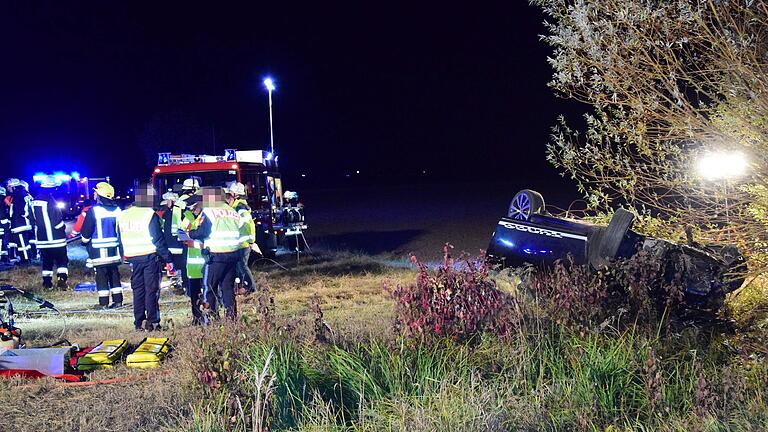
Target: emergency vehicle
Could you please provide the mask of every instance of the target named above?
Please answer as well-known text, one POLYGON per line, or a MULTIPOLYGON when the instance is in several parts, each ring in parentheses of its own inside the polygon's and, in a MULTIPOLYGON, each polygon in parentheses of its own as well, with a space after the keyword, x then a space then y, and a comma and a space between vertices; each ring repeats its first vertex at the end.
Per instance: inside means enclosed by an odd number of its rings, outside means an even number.
POLYGON ((193 178, 198 180, 200 187, 224 187, 229 182, 238 181, 246 185, 247 201, 252 210, 256 228, 256 241, 263 254, 268 257, 272 257, 276 254, 278 247, 284 243, 286 231, 290 231, 296 227, 283 216, 286 205, 283 199, 283 187, 276 157, 270 152, 259 150, 246 150, 226 149, 223 155, 204 155, 160 153, 152 178, 153 185, 159 197, 170 190, 179 193, 184 180, 193 178))
POLYGON ((52 174, 36 173, 33 177, 32 190, 30 191, 33 196, 37 195, 39 191, 39 184, 49 178, 54 178, 57 186, 53 189, 52 193, 65 220, 71 220, 76 218, 90 201, 94 199, 93 190, 96 183, 104 181, 109 183, 111 178, 107 177, 94 178, 82 176, 77 172, 73 172, 69 174, 58 171, 52 174))

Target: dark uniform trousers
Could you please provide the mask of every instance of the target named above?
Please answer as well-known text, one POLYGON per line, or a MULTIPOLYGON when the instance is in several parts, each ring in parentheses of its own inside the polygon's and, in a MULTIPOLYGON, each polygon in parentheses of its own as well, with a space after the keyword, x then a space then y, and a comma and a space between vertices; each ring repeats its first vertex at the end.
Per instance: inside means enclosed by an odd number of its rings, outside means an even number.
MULTIPOLYGON (((122 294, 122 288, 119 271, 119 264, 108 264, 106 265, 94 266, 96 287, 98 291, 109 290, 112 295, 112 301, 115 303, 122 303, 123 299, 122 294)), ((109 295, 101 295, 100 293, 99 298, 100 305, 105 306, 109 305, 109 295)))
POLYGON ((226 253, 211 253, 210 258, 205 271, 204 278, 206 282, 204 297, 215 318, 219 303, 223 304, 227 318, 235 318, 237 314, 235 298, 234 286, 238 261, 241 259, 241 251, 226 253))
POLYGON ((67 249, 65 245, 64 247, 48 248, 39 248, 42 262, 41 268, 43 273, 43 277, 44 283, 49 284, 52 282, 52 278, 55 272, 59 280, 66 281, 68 278, 68 260, 67 249))
POLYGON ((3 233, 0 237, 0 261, 4 262, 8 262, 11 257, 9 257, 9 249, 8 244, 10 237, 10 222, 0 223, 0 229, 2 229, 3 233))
POLYGON ((146 256, 128 258, 128 260, 132 267, 131 282, 131 287, 133 291, 133 304, 134 322, 135 328, 139 329, 144 319, 150 324, 159 324, 160 320, 159 299, 162 274, 162 267, 160 259, 157 254, 144 255, 146 256))
POLYGON ((182 281, 182 286, 187 288, 188 284, 188 278, 186 266, 186 249, 183 249, 183 252, 180 254, 172 254, 172 263, 175 271, 181 274, 182 281))
POLYGON ((200 308, 201 304, 203 287, 203 279, 199 278, 192 278, 188 280, 188 293, 191 305, 194 325, 204 324, 203 314, 200 308))

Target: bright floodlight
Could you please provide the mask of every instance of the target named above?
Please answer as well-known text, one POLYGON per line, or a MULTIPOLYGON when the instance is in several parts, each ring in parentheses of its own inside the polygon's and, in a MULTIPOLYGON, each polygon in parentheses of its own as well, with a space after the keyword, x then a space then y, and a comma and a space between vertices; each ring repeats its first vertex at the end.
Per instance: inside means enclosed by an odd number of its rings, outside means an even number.
POLYGON ((270 78, 266 78, 263 82, 268 91, 274 91, 276 87, 275 88, 274 81, 270 78))
POLYGON ((698 171, 701 176, 708 180, 718 180, 735 178, 743 175, 746 169, 747 163, 745 156, 741 153, 737 152, 717 152, 704 154, 700 159, 698 163, 698 171))

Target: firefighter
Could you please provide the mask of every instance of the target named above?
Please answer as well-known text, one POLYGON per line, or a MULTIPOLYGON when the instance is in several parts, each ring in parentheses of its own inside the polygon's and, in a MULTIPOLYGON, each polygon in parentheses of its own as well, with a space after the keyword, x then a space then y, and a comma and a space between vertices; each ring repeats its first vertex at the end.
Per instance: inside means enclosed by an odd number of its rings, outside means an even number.
POLYGON ((180 221, 182 213, 186 206, 186 200, 198 192, 200 188, 199 181, 195 178, 188 178, 182 183, 182 187, 181 194, 174 202, 173 209, 173 213, 176 221, 180 221))
POLYGON ((119 250, 119 231, 117 225, 117 221, 121 211, 114 200, 114 189, 109 183, 99 182, 95 188, 96 204, 87 211, 83 221, 81 236, 82 242, 86 247, 89 255, 88 264, 95 270, 96 278, 96 286, 99 298, 99 306, 111 308, 122 307, 123 296, 118 267, 122 261, 119 250), (112 298, 112 305, 109 304, 110 293, 112 298))
POLYGON ((143 185, 137 188, 134 204, 119 215, 118 222, 122 254, 131 265, 131 285, 133 292, 134 329, 141 330, 144 322, 144 329, 148 331, 160 330, 160 317, 159 304, 160 286, 162 278, 162 265, 171 261, 171 254, 165 242, 162 227, 162 221, 153 209, 154 199, 154 189, 149 185, 143 185))
POLYGON ((237 266, 237 277, 247 285, 246 291, 250 292, 254 292, 256 287, 252 273, 248 265, 251 248, 253 248, 260 253, 255 242, 255 225, 250 208, 245 199, 245 186, 239 182, 233 182, 225 189, 227 204, 237 212, 239 216, 241 248, 240 250, 241 256, 237 266))
POLYGON ((57 288, 62 289, 67 289, 68 269, 67 242, 64 223, 62 213, 50 190, 59 186, 53 177, 47 177, 41 184, 42 191, 33 202, 34 217, 37 235, 36 246, 40 253, 42 262, 42 270, 43 288, 53 288, 54 266, 57 279, 57 288))
POLYGON ((10 222, 8 214, 8 208, 5 201, 6 197, 6 191, 5 187, 0 186, 0 262, 5 263, 9 263, 8 246, 8 239, 10 235, 10 222))
POLYGON ((173 258, 170 262, 175 270, 181 277, 183 289, 182 292, 186 292, 188 283, 186 268, 186 245, 178 239, 179 222, 183 216, 183 213, 179 213, 174 211, 175 202, 179 199, 178 195, 172 192, 167 192, 162 197, 166 207, 162 213, 163 234, 165 239, 165 242, 173 258))
POLYGON ((203 192, 202 213, 197 227, 189 232, 189 237, 193 240, 202 241, 208 255, 204 278, 204 300, 214 317, 216 317, 219 302, 225 309, 226 318, 234 319, 237 314, 234 286, 237 264, 240 260, 241 252, 239 214, 226 203, 222 190, 217 188, 208 189, 204 187, 203 192))
MULTIPOLYGON (((203 277, 205 265, 205 260, 202 254, 203 242, 189 239, 185 241, 186 247, 186 271, 188 282, 186 289, 186 293, 190 298, 191 308, 193 317, 192 322, 193 325, 199 325, 204 324, 204 316, 201 310, 202 302, 201 296, 203 291, 203 277)), ((195 194, 186 200, 186 208, 183 214, 180 223, 180 228, 185 231, 195 230, 201 218, 199 218, 202 212, 201 195, 195 194)))
POLYGON ((33 230, 33 215, 27 193, 20 180, 11 177, 7 185, 9 189, 10 195, 5 199, 10 208, 9 214, 11 233, 9 244, 9 255, 17 260, 19 264, 28 264, 32 258, 30 241, 32 240, 33 230))
MULTIPOLYGON (((36 244, 37 234, 36 225, 34 220, 32 220, 31 223, 32 228, 29 235, 29 252, 30 260, 36 259, 38 255, 36 244)), ((29 184, 23 180, 18 181, 25 192, 24 198, 28 210, 31 215, 34 216, 33 209, 33 204, 32 204, 34 200, 30 193, 29 184)))

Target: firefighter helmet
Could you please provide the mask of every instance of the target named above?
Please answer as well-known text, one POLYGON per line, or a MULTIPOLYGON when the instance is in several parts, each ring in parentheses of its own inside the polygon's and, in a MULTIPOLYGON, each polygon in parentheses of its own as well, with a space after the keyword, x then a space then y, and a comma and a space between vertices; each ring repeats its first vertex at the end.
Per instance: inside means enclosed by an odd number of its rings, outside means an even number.
POLYGON ((235 195, 241 196, 245 195, 245 187, 242 183, 238 182, 232 182, 226 190, 225 188, 225 192, 235 195))
POLYGON ((113 199, 115 191, 112 185, 108 183, 104 182, 98 182, 94 190, 98 196, 109 199, 113 199))
POLYGON ((195 178, 189 178, 185 180, 184 181, 182 185, 182 190, 195 190, 200 188, 199 183, 197 179, 195 178))
POLYGON ((15 178, 9 178, 7 181, 7 185, 9 188, 16 187, 20 186, 21 184, 19 179, 15 178))

